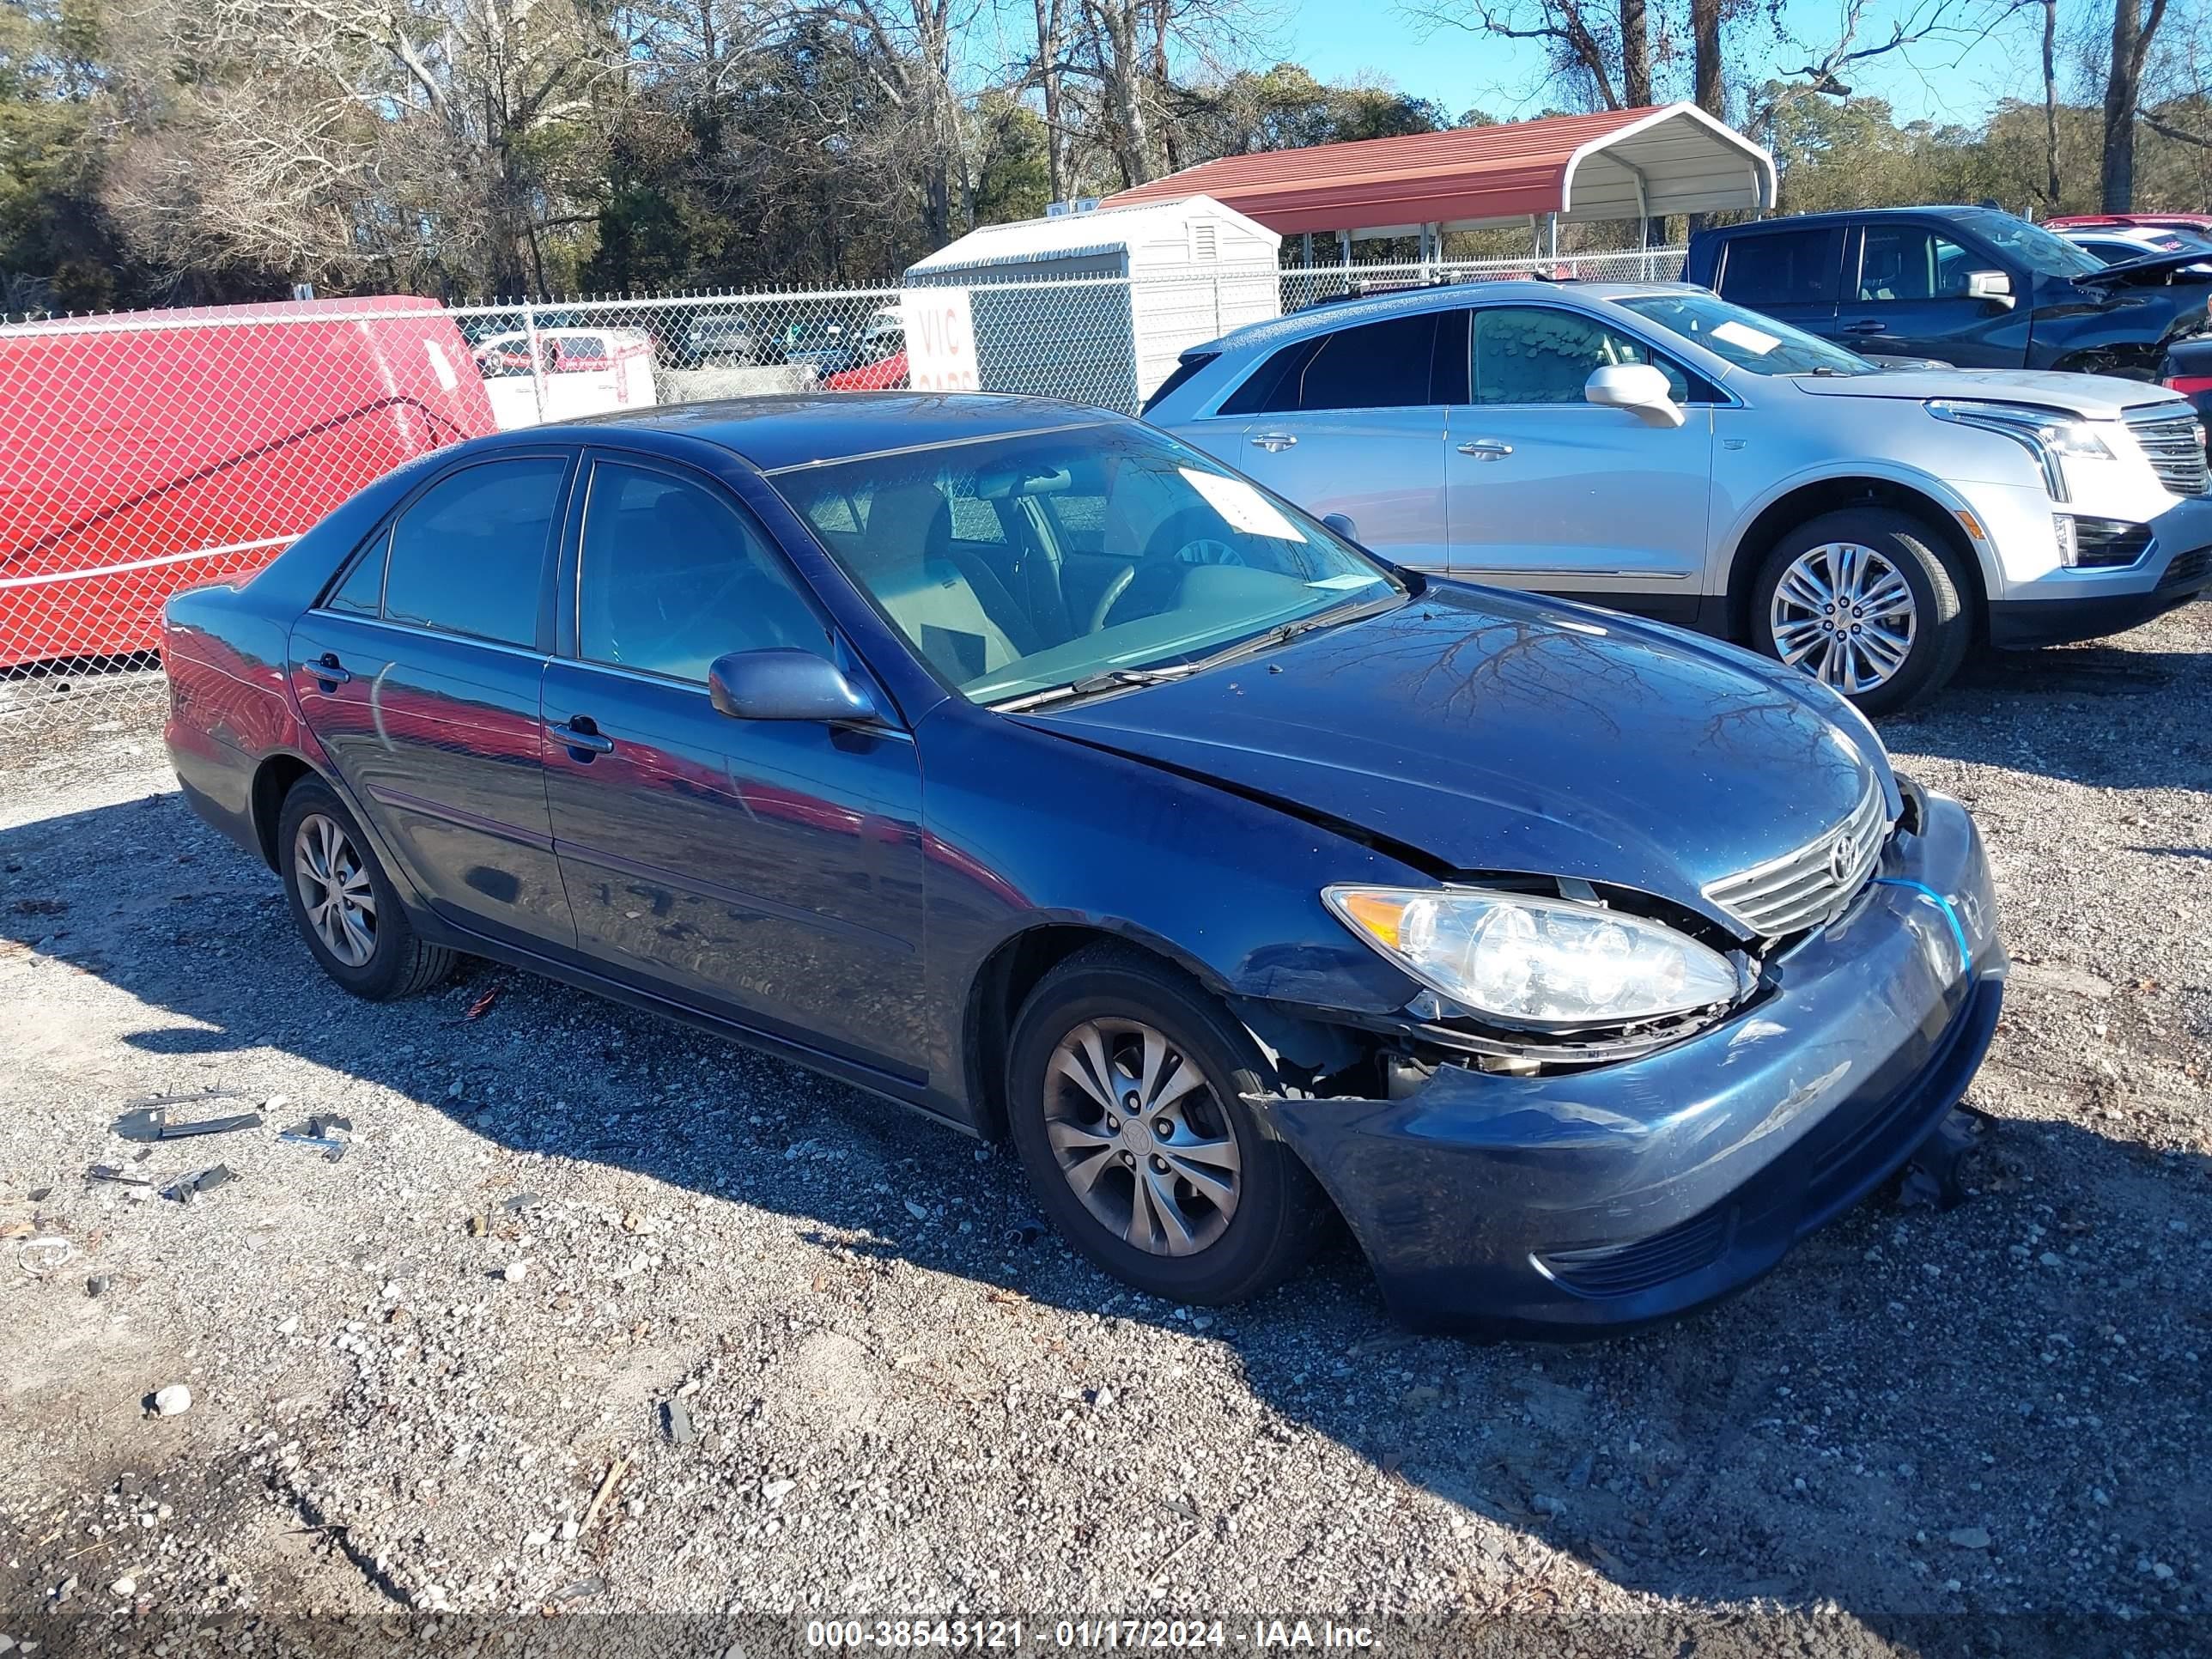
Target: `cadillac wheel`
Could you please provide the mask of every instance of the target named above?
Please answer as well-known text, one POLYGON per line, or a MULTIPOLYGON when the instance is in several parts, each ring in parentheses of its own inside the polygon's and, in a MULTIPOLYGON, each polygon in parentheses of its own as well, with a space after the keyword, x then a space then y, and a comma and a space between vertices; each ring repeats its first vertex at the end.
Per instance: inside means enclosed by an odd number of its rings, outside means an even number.
POLYGON ((1143 957, 1107 947, 1082 951, 1045 978, 1025 1004, 1013 1033, 1009 1093, 1013 1138, 1042 1206, 1068 1240, 1098 1265, 1161 1296, 1188 1303, 1236 1302, 1273 1285, 1303 1261, 1327 1202, 1291 1151, 1251 1111, 1242 1097, 1273 1091, 1272 1073, 1246 1032, 1197 985, 1143 957))
POLYGON ((1753 632, 1760 650, 1820 679, 1870 713, 1895 708, 1937 689, 1954 674, 1972 635, 1972 618, 1964 612, 1960 594, 1967 589, 1960 562, 1940 534, 1909 514, 1872 507, 1828 514, 1784 538, 1765 562, 1753 600, 1753 632))

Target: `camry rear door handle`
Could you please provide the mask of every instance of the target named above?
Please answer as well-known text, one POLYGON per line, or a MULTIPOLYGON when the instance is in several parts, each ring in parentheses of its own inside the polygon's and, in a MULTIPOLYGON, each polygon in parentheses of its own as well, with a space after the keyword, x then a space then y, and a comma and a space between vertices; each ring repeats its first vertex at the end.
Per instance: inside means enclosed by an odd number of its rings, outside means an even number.
POLYGON ((1509 443, 1493 440, 1474 440, 1457 445, 1458 452, 1479 460, 1490 461, 1510 456, 1513 452, 1513 447, 1509 443))
POLYGON ((1869 319, 1857 321, 1844 325, 1842 331, 1850 334, 1864 335, 1887 332, 1887 325, 1878 320, 1869 319))
POLYGON ((1270 453, 1275 453, 1294 447, 1297 441, 1296 435, 1284 433, 1270 432, 1250 435, 1249 442, 1270 453))
POLYGON ((325 652, 319 660, 304 665, 312 678, 326 689, 350 682, 353 677, 350 672, 341 665, 335 653, 325 652))
POLYGON ((597 730, 595 722, 589 716, 577 715, 566 723, 550 722, 546 729, 562 744, 585 756, 602 755, 611 752, 615 743, 597 730))

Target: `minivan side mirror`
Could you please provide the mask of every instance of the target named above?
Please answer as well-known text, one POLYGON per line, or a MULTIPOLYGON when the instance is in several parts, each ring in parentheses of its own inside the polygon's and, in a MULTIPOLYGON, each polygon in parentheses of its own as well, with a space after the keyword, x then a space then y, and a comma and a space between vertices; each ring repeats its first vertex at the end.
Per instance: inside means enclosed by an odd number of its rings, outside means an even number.
POLYGON ((1993 302, 2003 309, 2013 309, 2016 303, 2008 274, 2000 270, 1979 270, 1968 273, 1966 279, 1967 295, 1970 299, 1993 302))
POLYGON ((1356 523, 1350 515, 1339 512, 1325 514, 1321 520, 1322 525, 1346 540, 1357 544, 1358 540, 1356 523))
POLYGON ((734 652, 717 658, 709 667, 708 683, 711 703, 721 714, 740 720, 878 724, 883 719, 873 696, 825 658, 804 649, 780 647, 734 652))
POLYGON ((1668 378, 1658 368, 1649 364, 1616 364, 1600 368, 1592 373, 1585 385, 1585 400, 1595 406, 1624 409, 1653 427, 1681 427, 1686 421, 1684 410, 1674 402, 1668 378))

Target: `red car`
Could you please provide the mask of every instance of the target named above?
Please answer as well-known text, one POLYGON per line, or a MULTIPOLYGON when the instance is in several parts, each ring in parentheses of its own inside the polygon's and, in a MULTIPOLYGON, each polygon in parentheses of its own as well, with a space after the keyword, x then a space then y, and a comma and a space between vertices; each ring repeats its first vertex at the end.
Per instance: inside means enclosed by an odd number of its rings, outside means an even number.
POLYGON ((2175 213, 2139 213, 2058 216, 2042 222, 2046 228, 2055 230, 2101 228, 2136 228, 2182 230, 2212 238, 2212 214, 2179 212, 2175 213))
POLYGON ((878 391, 905 389, 908 385, 908 359, 903 349, 876 362, 868 362, 826 376, 822 384, 828 389, 844 391, 878 391))
POLYGON ((416 456, 495 429, 483 382, 453 319, 434 301, 404 296, 286 302, 145 313, 122 319, 34 324, 0 330, 0 374, 10 393, 0 412, 0 448, 10 463, 0 483, 0 669, 42 661, 150 653, 159 643, 161 605, 172 593, 214 578, 249 575, 356 490, 416 456))

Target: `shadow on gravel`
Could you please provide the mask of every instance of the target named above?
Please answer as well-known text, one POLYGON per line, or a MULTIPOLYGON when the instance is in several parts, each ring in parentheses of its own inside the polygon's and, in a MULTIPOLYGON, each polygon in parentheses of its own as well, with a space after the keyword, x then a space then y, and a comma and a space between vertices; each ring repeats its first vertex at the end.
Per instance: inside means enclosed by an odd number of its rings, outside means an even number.
MULTIPOLYGON (((1040 1236, 1012 1160, 834 1083, 527 976, 482 967, 435 995, 380 1009, 354 1003, 316 972, 290 929, 274 877, 165 795, 0 832, 0 936, 97 975, 146 1006, 141 1050, 195 1058, 194 1081, 217 1079, 204 1058, 270 1047, 404 1094, 511 1148, 603 1164, 798 1218, 824 1243, 971 1279, 1052 1308, 1158 1325, 1223 1346, 1292 1443, 1299 1426, 1329 1437, 1407 1484, 1575 1553, 1623 1586, 1725 1606, 1829 1603, 1870 1619, 2008 1605, 2100 1613, 2195 1608, 2212 1534, 2212 1440, 2204 1422, 2206 1169, 2067 1123, 2008 1118, 1988 1138, 1972 1202, 1949 1212, 1864 1206, 1800 1248, 1778 1272, 1732 1303, 1663 1329, 1574 1349, 1410 1336, 1391 1324, 1348 1243, 1261 1304, 1210 1315, 1127 1292, 1040 1236), (495 981, 502 995, 481 1021, 462 1015, 495 981), (57 912, 52 892, 111 897, 57 912)), ((1111 1408, 1153 1425, 1161 1401, 1122 1397, 1111 1408)), ((810 1286, 792 1283, 793 1317, 811 1319, 810 1286)))
POLYGON ((1885 740, 1893 748, 1985 764, 2102 787, 2169 787, 2212 788, 2212 739, 2202 714, 2212 694, 2212 652, 2152 651, 2097 643, 2022 652, 1977 651, 1931 709, 1880 722, 1885 740))

